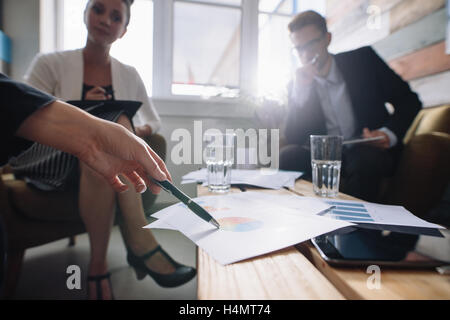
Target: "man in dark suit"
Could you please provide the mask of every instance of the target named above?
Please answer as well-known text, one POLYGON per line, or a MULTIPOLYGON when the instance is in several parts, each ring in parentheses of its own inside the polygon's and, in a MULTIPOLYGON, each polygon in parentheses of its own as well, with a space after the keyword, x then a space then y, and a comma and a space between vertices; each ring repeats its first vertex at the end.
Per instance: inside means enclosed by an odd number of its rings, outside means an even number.
POLYGON ((288 170, 302 170, 311 173, 310 154, 308 150, 310 134, 342 135, 344 140, 358 136, 367 137, 381 136, 383 140, 345 147, 343 151, 340 191, 370 201, 375 201, 379 188, 381 178, 392 174, 402 146, 402 140, 408 128, 421 107, 421 103, 416 94, 410 90, 409 85, 398 76, 375 52, 371 47, 365 47, 351 51, 333 55, 328 52, 328 47, 331 41, 331 34, 327 31, 326 20, 314 11, 306 11, 296 16, 289 24, 290 38, 304 67, 297 69, 295 78, 289 85, 288 116, 285 135, 288 143, 280 152, 280 168, 288 170), (386 109, 386 102, 395 108, 392 114, 386 109))

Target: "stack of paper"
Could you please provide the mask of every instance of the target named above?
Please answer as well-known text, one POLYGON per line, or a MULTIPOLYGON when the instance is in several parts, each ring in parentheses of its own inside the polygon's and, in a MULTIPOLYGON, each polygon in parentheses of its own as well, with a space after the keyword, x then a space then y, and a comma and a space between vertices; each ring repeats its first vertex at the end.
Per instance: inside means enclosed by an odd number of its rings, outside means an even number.
POLYGON ((147 228, 172 229, 180 231, 220 263, 224 265, 267 253, 290 246, 353 224, 349 222, 322 217, 318 213, 326 211, 331 206, 315 199, 308 199, 292 195, 277 195, 278 202, 268 198, 266 193, 247 192, 216 196, 207 196, 193 199, 202 206, 219 222, 221 227, 217 229, 194 214, 184 204, 177 204, 160 211, 154 215, 158 220, 146 226, 147 228))
MULTIPOLYGON (((231 184, 242 184, 271 189, 280 189, 284 187, 294 187, 295 183, 295 180, 302 176, 304 172, 273 170, 267 169, 262 169, 251 170, 239 169, 231 169, 231 184)), ((182 184, 196 182, 204 183, 202 185, 207 185, 207 168, 203 168, 192 172, 182 177, 182 184)))
POLYGON ((362 225, 369 226, 376 229, 410 233, 417 234, 425 234, 437 236, 442 236, 438 229, 446 229, 439 225, 431 223, 421 219, 413 214, 402 206, 386 205, 366 202, 346 200, 315 198, 304 197, 304 199, 319 199, 325 204, 333 206, 328 210, 318 214, 338 220, 353 222, 362 225))

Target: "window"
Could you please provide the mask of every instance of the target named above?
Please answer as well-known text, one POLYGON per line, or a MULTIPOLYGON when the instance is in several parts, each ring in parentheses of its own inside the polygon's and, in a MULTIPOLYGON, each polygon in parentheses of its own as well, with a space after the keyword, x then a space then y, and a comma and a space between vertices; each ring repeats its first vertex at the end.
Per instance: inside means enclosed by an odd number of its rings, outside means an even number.
POLYGON ((219 4, 236 6, 240 6, 241 4, 241 0, 204 0, 190 0, 193 2, 197 2, 204 3, 206 2, 214 4, 219 4))
POLYGON ((303 2, 302 0, 298 1, 294 0, 260 0, 259 3, 259 10, 263 12, 268 12, 276 14, 281 14, 290 15, 294 14, 298 12, 298 2, 303 2))
POLYGON ((174 1, 174 21, 172 93, 176 95, 187 95, 233 97, 238 96, 240 81, 241 21, 241 8, 234 5, 240 5, 240 1, 207 1, 211 3, 231 4, 235 6, 223 6, 181 1, 174 1))
POLYGON ((302 11, 309 10, 314 10, 324 15, 326 5, 326 1, 308 0, 259 0, 259 13, 258 62, 258 96, 278 99, 283 95, 288 82, 292 77, 293 72, 300 66, 300 62, 296 55, 292 52, 292 45, 289 36, 287 26, 294 15, 302 11))
POLYGON ((287 26, 291 19, 291 15, 296 14, 297 7, 295 5, 295 1, 276 1, 260 0, 259 7, 260 12, 259 15, 258 55, 258 73, 257 77, 258 83, 258 90, 257 95, 260 97, 266 97, 278 100, 283 94, 295 68, 298 67, 298 60, 292 53, 292 45, 290 41, 287 26))
MULTIPOLYGON (((144 82, 148 94, 151 95, 152 91, 153 41, 153 2, 150 0, 135 0, 131 8, 131 18, 125 36, 115 42, 111 49, 111 55, 120 61, 136 68, 144 82)), ((58 50, 69 50, 83 47, 86 42, 87 33, 83 18, 84 11, 88 0, 62 0, 62 15, 63 19, 62 26, 62 35, 58 50)))
MULTIPOLYGON (((184 99, 188 96, 194 97, 235 97, 242 96, 279 97, 285 93, 286 86, 299 64, 298 58, 292 51, 287 26, 293 15, 304 10, 313 9, 324 15, 326 6, 326 0, 151 0, 135 0, 132 6, 131 19, 127 34, 113 45, 111 54, 119 60, 136 68, 143 79, 149 93, 158 98, 171 98, 184 99)), ((63 23, 59 27, 58 48, 64 50, 83 47, 86 40, 86 30, 83 20, 83 14, 87 0, 54 0, 62 9, 63 23)))

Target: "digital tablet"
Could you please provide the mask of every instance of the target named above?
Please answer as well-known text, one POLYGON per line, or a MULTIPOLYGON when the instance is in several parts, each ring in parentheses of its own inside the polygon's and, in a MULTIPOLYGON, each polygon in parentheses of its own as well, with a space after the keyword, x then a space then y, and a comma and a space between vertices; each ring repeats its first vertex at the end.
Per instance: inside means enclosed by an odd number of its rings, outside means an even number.
POLYGON ((364 138, 354 138, 347 140, 343 141, 343 145, 351 144, 364 143, 381 140, 385 139, 385 137, 383 136, 376 136, 378 137, 364 138))
POLYGON ((444 237, 437 237, 422 235, 417 235, 378 230, 356 228, 350 227, 347 232, 340 232, 323 235, 312 239, 313 244, 317 249, 323 259, 333 266, 365 266, 372 265, 396 267, 421 268, 433 268, 446 265, 450 265, 450 230, 443 230, 444 237))
POLYGON ((78 107, 92 114, 92 115, 96 115, 101 112, 107 110, 123 110, 126 115, 131 119, 132 119, 142 104, 142 102, 129 100, 71 100, 66 102, 78 107))

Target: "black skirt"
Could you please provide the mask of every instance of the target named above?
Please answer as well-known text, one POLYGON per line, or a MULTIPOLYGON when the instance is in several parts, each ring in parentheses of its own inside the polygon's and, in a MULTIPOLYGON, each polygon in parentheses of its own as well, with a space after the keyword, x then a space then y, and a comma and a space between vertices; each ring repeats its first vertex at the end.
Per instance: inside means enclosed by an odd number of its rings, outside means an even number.
MULTIPOLYGON (((79 166, 78 159, 72 155, 42 144, 35 143, 27 150, 9 161, 16 177, 24 180, 30 185, 44 191, 57 191, 78 190, 79 182, 79 166)), ((69 101, 69 102, 102 119, 117 122, 118 118, 123 114, 127 116, 131 120, 141 104, 141 102, 112 100, 114 101, 69 101)))

